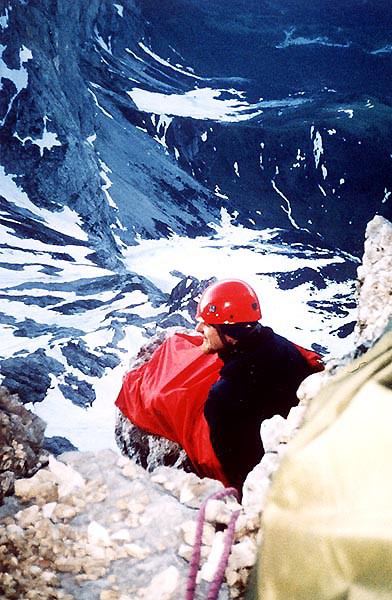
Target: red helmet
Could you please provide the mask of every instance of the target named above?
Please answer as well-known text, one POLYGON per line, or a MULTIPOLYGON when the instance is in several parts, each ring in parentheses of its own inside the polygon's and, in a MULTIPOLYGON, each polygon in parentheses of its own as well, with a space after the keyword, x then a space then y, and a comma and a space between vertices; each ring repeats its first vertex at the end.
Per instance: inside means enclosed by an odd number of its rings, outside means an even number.
POLYGON ((208 324, 228 324, 250 322, 258 321, 261 317, 260 305, 256 294, 250 285, 240 280, 234 279, 228 279, 215 282, 208 286, 201 296, 197 309, 196 319, 202 320, 208 324))

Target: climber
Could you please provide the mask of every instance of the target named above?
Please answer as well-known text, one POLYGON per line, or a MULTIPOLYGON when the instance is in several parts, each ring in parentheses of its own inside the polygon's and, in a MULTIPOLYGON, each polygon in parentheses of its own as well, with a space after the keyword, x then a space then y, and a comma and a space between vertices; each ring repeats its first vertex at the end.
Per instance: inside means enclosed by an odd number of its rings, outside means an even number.
MULTIPOLYGON (((152 435, 179 445, 185 452, 195 472, 200 476, 220 480, 226 487, 235 487, 240 493, 247 474, 260 460, 264 452, 259 429, 263 420, 278 414, 286 417, 291 407, 297 404, 296 391, 303 378, 323 368, 320 356, 290 342, 259 323, 261 313, 258 299, 253 289, 245 282, 238 280, 223 280, 211 284, 203 293, 197 308, 197 335, 192 332, 177 332, 169 336, 153 351, 147 353, 148 359, 131 370, 124 376, 120 392, 115 403, 121 414, 134 426, 131 443, 125 442, 125 447, 133 447, 131 456, 148 469, 145 448, 140 447, 137 431, 147 436, 152 435)), ((162 446, 161 464, 169 464, 177 450, 167 444, 162 446)), ((125 448, 122 440, 118 437, 120 448, 125 448)), ((156 437, 153 446, 158 444, 156 437)))
POLYGON ((261 459, 264 453, 260 433, 260 426, 263 420, 279 414, 286 418, 290 409, 298 403, 296 392, 301 382, 312 373, 323 369, 321 357, 315 353, 297 346, 260 323, 261 313, 259 301, 255 292, 248 283, 235 279, 226 279, 213 283, 204 291, 198 304, 196 317, 197 323, 196 331, 204 336, 201 349, 206 355, 217 354, 223 362, 218 379, 211 387, 204 406, 204 414, 209 427, 211 443, 230 485, 240 490, 247 475, 261 459))

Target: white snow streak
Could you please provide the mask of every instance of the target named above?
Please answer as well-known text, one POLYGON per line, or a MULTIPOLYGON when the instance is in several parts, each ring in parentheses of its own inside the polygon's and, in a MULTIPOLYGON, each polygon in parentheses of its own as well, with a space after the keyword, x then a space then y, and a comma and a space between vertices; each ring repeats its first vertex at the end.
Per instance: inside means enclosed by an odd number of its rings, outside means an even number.
MULTIPOLYGON (((113 119, 113 116, 100 105, 96 95, 89 87, 88 90, 93 97, 95 104, 103 114, 111 119, 113 119)), ((90 85, 95 88, 99 88, 99 86, 98 85, 93 83, 94 82, 90 82, 90 85)))
POLYGON ((387 191, 389 190, 386 188, 384 190, 384 196, 382 202, 382 203, 386 203, 388 200, 391 194, 391 191, 387 191))
POLYGON ((118 209, 118 208, 108 191, 112 185, 112 181, 109 179, 108 174, 112 172, 106 163, 99 158, 99 162, 101 167, 100 176, 105 182, 102 188, 108 201, 109 206, 113 208, 118 209))
POLYGON ((123 12, 124 8, 123 6, 118 4, 114 4, 113 6, 115 7, 120 17, 123 17, 123 12))
MULTIPOLYGON (((164 66, 169 68, 182 74, 197 80, 201 80, 205 79, 195 75, 195 74, 188 71, 181 65, 176 64, 176 65, 171 64, 168 60, 163 60, 160 56, 156 54, 142 42, 139 42, 139 45, 142 50, 151 57, 157 62, 164 66)), ((136 58, 139 58, 127 48, 126 50, 130 53, 136 58)))
POLYGON ((157 122, 156 119, 156 115, 152 115, 151 120, 153 124, 156 128, 156 134, 153 138, 157 141, 165 148, 167 148, 166 136, 169 127, 173 119, 164 114, 160 114, 157 122))
POLYGON ((296 29, 295 27, 291 27, 289 30, 285 31, 285 40, 282 42, 276 45, 276 48, 286 48, 292 46, 312 45, 316 45, 346 48, 350 46, 350 42, 342 43, 334 42, 330 41, 327 37, 322 36, 318 36, 313 38, 309 38, 298 35, 299 36, 294 36, 296 29))
POLYGON ((98 31, 97 26, 95 26, 94 29, 94 33, 96 37, 96 39, 98 43, 104 50, 110 54, 112 54, 111 43, 111 39, 109 35, 108 42, 108 43, 102 38, 98 31))
POLYGON ((287 209, 285 206, 281 205, 281 207, 283 210, 288 216, 290 222, 296 229, 300 229, 300 228, 293 218, 292 216, 292 212, 291 205, 289 201, 285 195, 278 189, 274 180, 271 180, 272 185, 274 189, 278 194, 287 204, 287 209))

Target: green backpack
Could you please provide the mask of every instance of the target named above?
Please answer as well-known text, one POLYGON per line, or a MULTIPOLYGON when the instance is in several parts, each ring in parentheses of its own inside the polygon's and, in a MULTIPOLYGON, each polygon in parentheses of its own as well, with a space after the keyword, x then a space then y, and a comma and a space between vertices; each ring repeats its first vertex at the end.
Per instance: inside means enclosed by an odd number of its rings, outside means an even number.
POLYGON ((289 446, 278 470, 273 477, 262 519, 262 540, 257 563, 246 594, 246 600, 392 600, 392 332, 389 332, 368 352, 339 371, 325 386, 311 403, 303 426, 289 446))

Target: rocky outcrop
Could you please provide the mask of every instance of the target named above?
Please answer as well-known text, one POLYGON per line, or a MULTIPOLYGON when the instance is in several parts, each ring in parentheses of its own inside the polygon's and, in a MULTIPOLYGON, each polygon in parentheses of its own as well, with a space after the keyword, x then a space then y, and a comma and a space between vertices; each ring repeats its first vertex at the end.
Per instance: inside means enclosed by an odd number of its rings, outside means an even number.
POLYGON ((354 332, 356 337, 356 344, 358 352, 362 352, 372 346, 381 336, 387 327, 392 324, 392 223, 381 216, 377 216, 367 225, 364 252, 362 263, 358 270, 357 286, 358 304, 358 315, 357 324, 354 332))
POLYGON ((27 477, 32 475, 47 462, 47 455, 42 449, 46 424, 39 418, 23 407, 17 396, 11 395, 5 387, 0 387, 0 505, 4 496, 13 493, 16 478, 27 477))

